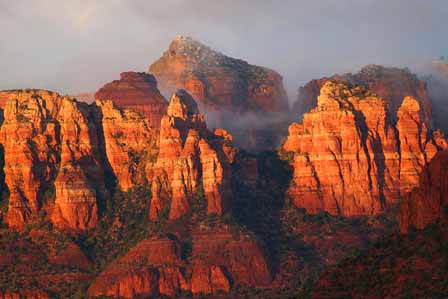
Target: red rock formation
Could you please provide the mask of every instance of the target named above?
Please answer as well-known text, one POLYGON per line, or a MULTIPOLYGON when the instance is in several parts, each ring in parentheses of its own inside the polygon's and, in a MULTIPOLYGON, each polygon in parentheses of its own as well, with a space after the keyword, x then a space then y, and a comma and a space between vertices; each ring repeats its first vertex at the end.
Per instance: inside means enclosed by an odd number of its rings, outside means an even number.
POLYGON ((162 90, 171 91, 181 88, 186 90, 202 105, 208 110, 247 111, 258 111, 271 112, 288 110, 288 104, 280 75, 272 70, 248 64, 244 61, 231 58, 214 51, 208 47, 188 37, 180 36, 174 40, 162 57, 150 66, 149 72, 155 75, 159 82, 162 90))
POLYGON ((216 289, 225 291, 232 280, 235 285, 250 286, 265 286, 269 284, 272 279, 266 258, 259 246, 250 236, 241 232, 237 238, 230 233, 225 229, 214 229, 198 231, 192 234, 193 246, 191 262, 193 271, 191 285, 193 293, 215 293, 216 289))
POLYGON ((13 293, 9 292, 9 293, 0 294, 0 299, 50 299, 49 295, 46 292, 38 290, 22 290, 21 292, 13 293))
POLYGON ((5 106, 4 119, 0 132, 0 142, 3 146, 5 159, 5 178, 10 194, 7 220, 10 226, 21 227, 32 216, 36 216, 42 204, 38 198, 39 190, 43 189, 43 185, 55 177, 53 165, 57 163, 55 125, 50 122, 45 122, 47 110, 42 109, 42 98, 49 98, 49 105, 54 104, 58 106, 61 99, 59 95, 44 91, 17 91, 8 93, 8 101, 5 106))
POLYGON ((152 182, 152 197, 150 207, 150 220, 156 220, 164 208, 171 202, 169 209, 169 219, 177 219, 188 212, 191 200, 198 200, 196 194, 203 191, 207 202, 208 212, 220 215, 226 210, 230 202, 231 192, 229 187, 230 177, 230 164, 233 160, 234 150, 229 144, 229 134, 220 129, 214 134, 207 130, 204 118, 199 112, 196 102, 189 94, 181 90, 174 94, 171 100, 166 114, 161 121, 158 158, 154 166, 148 169, 148 180, 152 182))
POLYGON ((317 99, 320 93, 320 89, 326 81, 330 80, 341 82, 348 82, 364 86, 386 101, 392 113, 392 118, 395 118, 395 114, 398 110, 404 97, 409 96, 413 96, 422 104, 424 121, 431 127, 431 105, 425 81, 420 80, 406 69, 393 68, 376 65, 368 65, 361 69, 358 73, 352 74, 335 75, 329 78, 325 77, 321 79, 311 81, 299 89, 299 94, 298 99, 293 106, 293 112, 302 114, 317 106, 317 99))
POLYGON ((56 194, 55 205, 51 219, 57 227, 79 231, 84 231, 95 227, 97 222, 97 197, 100 197, 105 191, 103 177, 103 171, 100 164, 98 154, 98 141, 96 135, 96 128, 88 120, 88 111, 86 106, 78 105, 78 103, 72 100, 66 99, 61 104, 56 118, 60 125, 60 165, 59 172, 54 182, 56 194))
POLYGON ((292 108, 292 112, 295 113, 302 114, 309 111, 317 105, 317 98, 320 94, 320 90, 326 81, 331 80, 335 80, 334 76, 330 78, 326 77, 319 79, 314 79, 310 81, 305 85, 300 87, 298 91, 298 95, 297 99, 293 104, 292 108))
POLYGON ((278 126, 279 124, 272 124, 276 117, 283 121, 284 113, 289 111, 287 97, 282 82, 282 77, 273 70, 249 64, 244 61, 228 57, 188 37, 180 36, 171 42, 169 48, 160 59, 153 63, 149 68, 149 72, 155 75, 160 84, 160 89, 169 94, 178 89, 185 89, 197 100, 202 112, 209 116, 218 126, 230 130, 238 137, 236 141, 245 147, 251 149, 275 147, 277 134, 269 131, 270 127, 278 126), (250 132, 253 140, 247 138, 250 132), (259 122, 262 118, 265 122, 259 122))
POLYGON ((215 294, 220 291, 227 293, 230 292, 230 284, 229 280, 225 275, 223 271, 221 266, 209 266, 197 265, 193 271, 192 282, 192 292, 195 293, 211 294, 215 294))
POLYGON ((3 90, 5 91, 0 91, 0 108, 3 109, 4 109, 5 106, 7 101, 11 99, 16 94, 17 90, 3 90))
POLYGON ((108 162, 117 180, 118 187, 125 191, 135 186, 136 182, 142 183, 142 178, 138 177, 144 172, 145 163, 155 155, 157 144, 156 132, 150 125, 149 121, 136 112, 129 109, 120 109, 115 106, 112 101, 105 101, 97 100, 95 105, 99 108, 98 115, 98 121, 101 125, 104 138, 105 150, 108 162))
POLYGON ((399 134, 401 158, 400 169, 400 183, 402 195, 409 191, 414 187, 418 185, 418 181, 419 175, 425 164, 432 159, 440 147, 445 148, 446 144, 438 144, 433 140, 427 143, 428 133, 428 129, 424 120, 423 112, 420 104, 414 97, 406 97, 403 102, 397 113, 398 120, 396 126, 399 134))
POLYGON ((162 96, 157 88, 157 82, 154 76, 145 73, 129 72, 120 73, 120 80, 115 80, 105 85, 95 93, 95 99, 100 100, 112 100, 118 107, 131 109, 140 113, 148 119, 151 126, 156 128, 159 127, 161 118, 164 114, 167 107, 167 103, 164 97, 162 96))
POLYGON ((420 177, 418 187, 413 190, 407 195, 404 198, 400 204, 399 214, 400 230, 405 233, 411 225, 418 229, 422 229, 427 225, 434 222, 438 219, 448 220, 447 210, 448 206, 448 151, 445 150, 437 154, 425 168, 420 177))
POLYGON ((139 243, 121 258, 111 263, 96 279, 91 285, 88 290, 88 295, 93 296, 99 296, 103 295, 116 297, 133 298, 136 296, 151 296, 160 294, 164 295, 171 296, 182 290, 186 290, 190 288, 184 276, 184 262, 181 258, 180 246, 179 242, 165 238, 153 238, 144 240, 139 243))
POLYGON ((33 91, 17 91, 10 94, 4 110, 4 120, 0 132, 0 143, 4 146, 6 183, 10 193, 7 221, 10 226, 19 228, 36 217, 42 208, 52 212, 52 220, 56 226, 76 230, 85 230, 96 225, 96 196, 103 192, 102 181, 102 173, 97 156, 97 142, 94 128, 88 121, 88 112, 85 107, 69 98, 47 91, 31 90, 33 91), (54 199, 54 209, 51 203, 54 199))
POLYGON ((238 240, 227 231, 227 229, 197 232, 192 235, 193 246, 191 256, 191 261, 182 260, 180 242, 172 238, 154 238, 143 240, 130 250, 122 257, 112 263, 97 277, 88 290, 88 296, 99 296, 103 295, 116 297, 133 298, 137 296, 153 296, 160 295, 173 296, 181 291, 190 291, 194 294, 215 294, 219 292, 229 292, 233 285, 246 286, 267 286, 271 281, 271 275, 264 254, 250 236, 241 233, 238 240))
POLYGON ((282 147, 283 151, 290 152, 293 157, 292 165, 294 169, 293 180, 288 191, 296 206, 305 208, 312 213, 321 211, 348 216, 364 214, 376 214, 397 201, 399 197, 416 185, 415 178, 425 164, 440 149, 446 146, 441 138, 436 134, 431 134, 423 120, 420 103, 412 97, 405 98, 398 112, 398 121, 395 128, 390 120, 386 101, 360 86, 351 86, 333 81, 327 81, 323 86, 318 100, 317 107, 304 115, 302 124, 294 123, 289 127, 289 135, 282 147))

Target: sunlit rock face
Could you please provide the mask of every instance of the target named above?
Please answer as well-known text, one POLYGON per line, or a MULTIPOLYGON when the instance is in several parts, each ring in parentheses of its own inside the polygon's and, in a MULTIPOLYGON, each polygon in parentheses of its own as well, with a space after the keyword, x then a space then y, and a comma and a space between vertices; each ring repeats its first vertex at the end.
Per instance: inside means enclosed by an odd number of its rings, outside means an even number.
POLYGON ((139 113, 131 109, 121 109, 117 107, 115 103, 110 100, 105 101, 97 100, 95 104, 97 108, 96 115, 101 128, 104 141, 106 160, 111 169, 113 174, 116 179, 117 186, 123 191, 127 191, 137 185, 145 183, 145 170, 146 166, 157 153, 157 132, 151 125, 150 120, 139 113))
POLYGON ((223 130, 217 130, 213 133, 208 130, 206 126, 204 116, 200 114, 196 102, 187 92, 180 90, 173 95, 168 106, 167 113, 162 119, 160 129, 158 158, 154 166, 148 168, 148 180, 152 182, 152 197, 150 207, 150 218, 155 221, 169 203, 169 219, 177 219, 188 212, 192 200, 196 200, 196 194, 203 193, 207 202, 207 213, 221 215, 229 208, 232 196, 229 184, 230 183, 231 169, 230 164, 233 160, 235 150, 231 146, 231 136, 223 130))
POLYGON ((104 192, 102 168, 99 163, 96 132, 95 127, 89 121, 89 111, 87 105, 79 103, 67 97, 63 97, 56 93, 42 90, 12 91, 4 109, 4 119, 0 132, 0 142, 3 147, 5 164, 4 168, 6 184, 10 194, 7 216, 8 224, 12 227, 21 227, 28 222, 37 217, 40 211, 47 211, 56 226, 61 228, 79 231, 84 231, 95 226, 97 219, 97 211, 96 198, 104 192))
POLYGON ((128 251, 124 256, 109 264, 103 272, 93 281, 88 290, 88 295, 93 296, 110 296, 122 298, 135 298, 135 296, 148 296, 160 294, 164 295, 173 296, 179 291, 189 289, 189 287, 183 273, 185 266, 181 258, 181 250, 179 242, 165 238, 150 238, 142 241, 128 251))
POLYGON ((307 112, 317 106, 317 100, 320 93, 320 88, 324 85, 326 81, 330 80, 355 84, 364 86, 387 102, 393 119, 398 110, 404 97, 408 96, 412 96, 420 102, 423 115, 424 121, 431 125, 432 124, 431 115, 431 103, 426 83, 422 80, 418 79, 416 75, 412 74, 409 70, 375 65, 368 65, 361 69, 358 73, 352 74, 335 75, 328 78, 326 77, 311 81, 299 89, 299 93, 297 101, 293 105, 292 112, 301 114, 307 112))
POLYGON ((117 107, 122 108, 127 108, 135 111, 147 118, 151 126, 155 128, 159 127, 161 118, 166 111, 167 106, 167 102, 163 96, 159 92, 156 79, 150 74, 134 72, 124 72, 120 74, 120 79, 106 84, 96 92, 95 99, 100 100, 112 100, 117 107))
POLYGON ((110 263, 103 272, 101 272, 88 289, 88 296, 110 296, 124 298, 134 298, 138 296, 155 296, 159 295, 174 296, 183 291, 195 294, 212 295, 230 292, 233 286, 263 287, 268 285, 272 279, 265 256, 258 244, 247 235, 241 235, 239 240, 235 240, 233 236, 226 230, 219 230, 196 232, 192 234, 192 252, 187 261, 182 254, 182 243, 174 237, 156 237, 143 240, 133 247, 122 257, 110 263))
POLYGON ((152 127, 149 119, 131 109, 121 109, 111 100, 98 100, 90 105, 47 91, 17 91, 10 95, 4 109, 4 120, 0 132, 0 141, 3 146, 5 181, 10 194, 7 219, 10 226, 19 228, 48 214, 55 227, 83 233, 96 226, 98 214, 97 201, 106 197, 104 172, 108 172, 108 181, 113 179, 119 189, 126 191, 138 185, 150 184, 152 191, 150 207, 150 218, 154 220, 158 218, 161 211, 169 206, 169 220, 179 219, 189 211, 192 202, 202 193, 209 214, 221 215, 230 209, 232 194, 230 186, 231 167, 236 151, 231 144, 232 136, 224 129, 217 129, 213 132, 209 131, 195 101, 187 92, 180 90, 174 94, 158 129, 152 127))
POLYGON ((231 58, 213 50, 199 42, 187 37, 181 36, 172 41, 167 52, 149 67, 149 72, 156 77, 163 92, 170 93, 180 88, 186 90, 196 99, 201 110, 216 127, 223 127, 231 131, 236 138, 235 142, 243 147, 254 150, 268 148, 274 148, 277 144, 278 128, 276 133, 274 127, 280 126, 289 108, 286 93, 284 89, 281 76, 275 71, 262 67, 249 64, 242 60, 231 58))
POLYGON ((289 135, 282 146, 281 153, 290 156, 294 174, 288 192, 297 207, 305 208, 312 213, 326 211, 332 214, 349 216, 378 213, 397 202, 400 196, 404 195, 417 185, 418 177, 424 166, 438 151, 446 147, 446 142, 439 132, 430 131, 426 122, 421 102, 413 97, 405 97, 396 115, 397 120, 396 124, 392 123, 388 102, 364 87, 330 80, 323 84, 317 102, 317 107, 303 115, 303 123, 293 123, 289 128, 289 135))

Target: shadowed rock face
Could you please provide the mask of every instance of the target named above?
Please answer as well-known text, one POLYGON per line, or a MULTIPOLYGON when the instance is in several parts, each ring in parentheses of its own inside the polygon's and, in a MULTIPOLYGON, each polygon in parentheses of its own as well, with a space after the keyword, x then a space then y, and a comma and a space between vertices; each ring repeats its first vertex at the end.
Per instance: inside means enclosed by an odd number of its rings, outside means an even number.
POLYGON ((443 225, 433 225, 422 231, 418 231, 410 235, 396 235, 388 236, 370 248, 353 257, 349 257, 338 264, 330 267, 325 271, 304 298, 322 299, 331 298, 433 298, 445 297, 448 280, 446 267, 439 267, 448 263, 448 255, 444 249, 448 235, 447 227, 443 225))
POLYGON ((446 116, 448 113, 448 104, 447 106, 448 98, 448 60, 437 60, 432 62, 429 69, 430 73, 425 79, 428 83, 428 87, 431 101, 433 108, 433 118, 435 127, 440 129, 447 133, 448 131, 448 120, 446 116))
POLYGON ((284 120, 285 113, 289 111, 287 97, 282 82, 282 77, 276 72, 263 67, 251 65, 242 60, 227 57, 188 37, 177 37, 171 44, 163 56, 149 67, 149 71, 156 77, 163 92, 171 92, 180 88, 189 92, 197 101, 203 113, 218 127, 223 127, 229 130, 237 137, 236 142, 246 148, 253 149, 274 148, 278 143, 275 137, 279 130, 275 134, 268 129, 279 125, 279 121, 284 120))
POLYGON ((364 86, 387 102, 393 118, 398 110, 404 97, 411 96, 417 99, 420 103, 422 107, 424 121, 432 126, 431 115, 431 104, 425 82, 418 79, 415 75, 404 69, 385 67, 377 65, 368 65, 360 70, 358 73, 352 74, 335 75, 329 78, 325 77, 320 79, 311 81, 299 89, 298 99, 294 104, 292 109, 294 113, 304 113, 317 106, 317 101, 321 88, 327 80, 331 80, 341 82, 351 83, 364 86))
POLYGON ((446 148, 446 142, 439 132, 430 132, 427 127, 421 102, 412 97, 406 97, 398 110, 396 126, 392 123, 387 102, 363 87, 334 81, 326 81, 322 87, 317 102, 317 107, 304 115, 302 123, 293 123, 289 128, 289 135, 282 147, 283 152, 290 152, 294 173, 289 193, 297 207, 305 208, 312 213, 326 211, 332 214, 349 216, 365 214, 377 214, 396 202, 401 195, 405 194, 418 184, 418 176, 424 166, 441 149, 446 148))
POLYGON ((127 108, 139 112, 148 119, 151 126, 157 128, 159 127, 161 118, 165 112, 167 107, 167 103, 164 97, 162 96, 157 88, 157 82, 154 76, 145 73, 131 72, 124 72, 120 74, 120 79, 108 83, 96 92, 95 99, 102 100, 112 100, 119 108, 127 108))
POLYGON ((407 195, 400 204, 399 216, 400 224, 400 230, 406 233, 411 225, 418 229, 423 229, 427 225, 434 222, 439 219, 445 222, 448 218, 447 212, 448 204, 448 151, 445 150, 437 154, 427 166, 420 176, 419 186, 407 195))

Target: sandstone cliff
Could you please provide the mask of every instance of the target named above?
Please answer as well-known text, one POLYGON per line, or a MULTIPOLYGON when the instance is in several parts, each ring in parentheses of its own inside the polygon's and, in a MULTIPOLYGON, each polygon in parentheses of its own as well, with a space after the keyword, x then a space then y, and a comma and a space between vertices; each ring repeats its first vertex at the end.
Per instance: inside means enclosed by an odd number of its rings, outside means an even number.
POLYGON ((87 107, 71 99, 52 92, 37 90, 17 91, 10 93, 4 111, 4 120, 0 132, 0 142, 3 146, 5 164, 4 168, 6 184, 10 192, 7 218, 8 224, 13 227, 21 227, 27 222, 37 218, 41 209, 51 214, 51 218, 56 226, 63 228, 78 230, 85 230, 96 226, 97 215, 96 198, 104 192, 104 187, 102 183, 102 170, 99 164, 97 142, 95 129, 89 122, 89 113, 87 107))
POLYGON ((170 92, 180 88, 186 90, 197 100, 202 112, 219 127, 223 127, 231 131, 236 137, 236 142, 247 149, 275 148, 278 132, 271 132, 270 128, 280 126, 279 122, 283 121, 284 113, 289 111, 287 97, 282 82, 282 77, 274 71, 261 67, 249 64, 245 61, 228 57, 188 37, 181 36, 172 41, 168 49, 161 58, 150 66, 149 72, 155 75, 160 84, 161 91, 170 92))
POLYGON ((131 72, 122 72, 119 80, 115 80, 105 85, 95 93, 95 99, 100 100, 112 100, 118 107, 131 109, 140 113, 147 118, 151 126, 157 128, 159 127, 161 118, 166 111, 167 103, 165 99, 160 93, 157 87, 157 82, 154 76, 145 73, 131 72))
POLYGON ((400 196, 406 193, 416 186, 418 176, 425 164, 435 155, 437 151, 446 147, 446 143, 439 133, 430 131, 426 123, 421 103, 413 97, 406 97, 398 110, 396 126, 391 120, 387 101, 361 86, 332 81, 326 81, 322 87, 317 102, 317 107, 304 115, 302 123, 293 123, 289 128, 289 135, 282 147, 281 152, 289 154, 294 171, 293 179, 288 192, 296 206, 305 208, 312 213, 321 211, 348 216, 364 214, 376 214, 395 203, 400 196))
POLYGON ((146 164, 151 162, 151 161, 157 153, 157 132, 151 126, 151 121, 138 113, 130 109, 120 109, 110 100, 106 101, 96 100, 96 106, 98 109, 97 114, 97 122, 101 128, 104 141, 105 152, 108 164, 111 168, 116 180, 117 185, 121 190, 126 191, 134 186, 138 183, 143 184, 145 181, 144 176, 146 164))
POLYGON ((122 257, 111 263, 94 281, 89 288, 88 295, 93 296, 99 296, 103 295, 116 297, 133 298, 137 296, 152 296, 163 295, 172 297, 181 292, 190 292, 194 294, 213 295, 221 292, 228 293, 232 287, 241 286, 265 286, 270 283, 271 277, 265 257, 258 244, 247 235, 241 235, 237 241, 226 229, 215 229, 211 231, 199 231, 192 234, 192 251, 188 258, 181 252, 185 251, 181 242, 175 236, 165 237, 155 237, 143 240, 130 250, 122 257))
POLYGON ((196 102, 187 92, 180 90, 174 94, 170 101, 166 114, 162 119, 160 129, 158 158, 154 166, 148 167, 148 180, 152 182, 152 197, 150 205, 150 218, 156 221, 163 209, 169 209, 169 219, 177 219, 187 213, 192 200, 199 200, 197 194, 203 192, 207 205, 208 212, 220 215, 229 207, 232 195, 229 185, 231 173, 230 163, 233 161, 234 151, 230 144, 229 135, 222 130, 213 133, 207 130, 204 118, 199 112, 196 102))

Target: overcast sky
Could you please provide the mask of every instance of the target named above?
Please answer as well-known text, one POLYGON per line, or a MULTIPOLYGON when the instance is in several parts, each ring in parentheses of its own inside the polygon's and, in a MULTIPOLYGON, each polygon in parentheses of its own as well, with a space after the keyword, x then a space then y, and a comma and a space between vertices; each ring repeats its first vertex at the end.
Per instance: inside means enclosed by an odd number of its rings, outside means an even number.
POLYGON ((275 69, 283 75, 290 94, 308 80, 337 72, 356 71, 365 64, 374 63, 392 66, 414 66, 448 54, 448 0, 272 0, 126 0, 0 0, 0 89, 25 88, 43 88, 68 93, 97 90, 102 84, 118 77, 120 72, 129 70, 146 71, 149 65, 162 54, 174 37, 181 34, 190 36, 225 54, 275 69))

